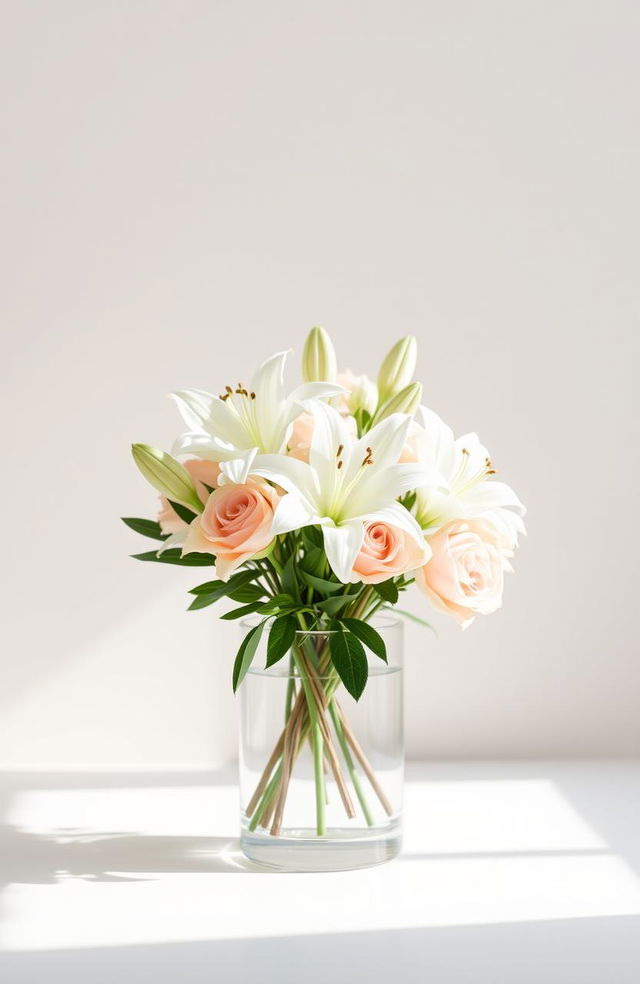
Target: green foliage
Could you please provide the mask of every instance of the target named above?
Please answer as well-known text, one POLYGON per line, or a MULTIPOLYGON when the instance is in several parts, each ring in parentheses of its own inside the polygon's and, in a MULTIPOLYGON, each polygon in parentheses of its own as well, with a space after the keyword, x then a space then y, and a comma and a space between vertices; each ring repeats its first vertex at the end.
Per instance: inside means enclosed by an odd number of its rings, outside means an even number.
POLYGON ((311 574, 302 568, 300 568, 298 573, 302 581, 323 595, 328 595, 336 593, 337 591, 344 590, 345 585, 338 581, 334 581, 311 574))
POLYGON ((269 634, 267 652, 266 666, 270 667, 280 660, 291 648, 294 641, 297 628, 297 623, 294 616, 288 614, 276 618, 272 624, 269 634))
POLYGON ((295 558, 292 552, 284 564, 281 575, 281 582, 284 592, 288 594, 297 601, 300 601, 299 587, 296 570, 295 558))
POLYGON ((189 524, 193 521, 197 514, 193 511, 180 503, 170 500, 169 499, 170 504, 180 519, 189 524))
POLYGON ((234 693, 235 692, 246 674, 252 662, 258 647, 265 625, 266 619, 263 619, 259 624, 251 628, 245 637, 239 649, 234 663, 232 680, 234 693))
POLYGON ((293 598, 288 594, 281 593, 272 597, 262 604, 259 609, 261 613, 269 616, 291 611, 295 609, 297 605, 293 598))
POLYGON ((148 519, 140 518, 122 517, 122 521, 130 528, 141 535, 158 540, 167 540, 167 535, 163 534, 159 523, 148 519))
POLYGON ((336 616, 346 606, 353 601, 353 595, 345 595, 330 597, 316 603, 315 607, 330 617, 336 616))
POLYGON ((190 590, 191 594, 199 595, 204 594, 216 594, 215 600, 224 596, 229 595, 236 590, 252 581, 259 576, 259 572, 252 570, 244 570, 233 574, 227 582, 216 580, 206 582, 197 586, 190 590))
POLYGON ((191 553, 181 557, 181 548, 170 548, 159 555, 154 551, 131 556, 135 559, 146 562, 155 562, 189 567, 204 566, 211 566, 215 565, 215 556, 205 553, 191 553))
MULTIPOLYGON (((224 620, 236 620, 259 610, 260 610, 262 602, 256 601, 232 610, 220 616, 224 620)), ((201 597, 208 597, 206 596, 198 596, 201 597)))
POLYGON ((398 588, 392 579, 375 584, 374 583, 373 587, 377 594, 386 602, 393 605, 397 603, 399 596, 398 588))
POLYGON ((342 628, 339 623, 332 623, 332 628, 336 629, 330 636, 330 653, 333 664, 346 688, 356 701, 360 698, 366 684, 368 676, 368 667, 367 658, 361 642, 353 633, 342 628))
POLYGON ((228 597, 232 600, 241 603, 248 603, 261 600, 265 594, 265 590, 261 585, 248 583, 239 587, 235 590, 229 592, 228 597))
POLYGON ((359 638, 361 642, 377 656, 386 663, 387 659, 386 645, 381 635, 367 622, 358 619, 350 618, 345 618, 340 620, 342 625, 359 638))

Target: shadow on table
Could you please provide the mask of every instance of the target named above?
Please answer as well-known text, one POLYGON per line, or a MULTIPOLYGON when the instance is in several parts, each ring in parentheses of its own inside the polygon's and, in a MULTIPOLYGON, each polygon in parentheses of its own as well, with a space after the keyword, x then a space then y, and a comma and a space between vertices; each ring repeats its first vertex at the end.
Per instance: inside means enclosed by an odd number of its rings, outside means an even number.
POLYGON ((213 941, 201 941, 7 954, 0 958, 1 978, 11 984, 112 984, 117 981, 148 982, 155 984, 199 984, 216 981, 222 984, 246 984, 257 979, 266 984, 323 984, 327 981, 408 984, 600 984, 609 980, 618 984, 638 984, 640 959, 639 935, 640 921, 637 917, 605 917, 596 919, 582 919, 443 928, 414 928, 369 932, 307 935, 213 941))

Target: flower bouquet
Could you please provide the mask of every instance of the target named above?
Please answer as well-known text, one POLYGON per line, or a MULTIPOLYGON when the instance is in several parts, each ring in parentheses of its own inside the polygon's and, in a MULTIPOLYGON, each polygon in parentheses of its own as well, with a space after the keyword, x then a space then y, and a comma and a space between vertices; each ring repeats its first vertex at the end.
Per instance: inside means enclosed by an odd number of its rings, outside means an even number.
POLYGON ((509 486, 497 480, 489 454, 474 433, 457 438, 434 412, 421 405, 422 386, 414 380, 416 342, 404 337, 386 355, 375 383, 362 374, 338 373, 334 348, 325 330, 315 327, 306 338, 302 361, 303 383, 288 393, 284 385, 286 351, 268 358, 248 384, 225 385, 217 396, 194 389, 171 394, 188 429, 177 438, 170 454, 142 444, 133 445, 133 457, 143 475, 162 496, 157 520, 125 518, 134 531, 160 542, 158 549, 135 555, 138 560, 195 567, 215 566, 215 577, 191 589, 190 610, 202 609, 226 597, 234 606, 221 618, 242 620, 242 636, 232 669, 233 689, 254 687, 243 713, 242 770, 243 850, 253 857, 284 868, 350 867, 386 859, 398 850, 402 737, 399 633, 390 611, 422 621, 395 606, 414 581, 435 610, 449 614, 464 627, 501 606, 504 574, 522 531, 524 508, 509 486), (292 859, 291 848, 303 844, 308 852, 292 859), (370 690, 375 690, 368 712, 360 712, 370 690), (285 845, 278 855, 270 848, 285 845))

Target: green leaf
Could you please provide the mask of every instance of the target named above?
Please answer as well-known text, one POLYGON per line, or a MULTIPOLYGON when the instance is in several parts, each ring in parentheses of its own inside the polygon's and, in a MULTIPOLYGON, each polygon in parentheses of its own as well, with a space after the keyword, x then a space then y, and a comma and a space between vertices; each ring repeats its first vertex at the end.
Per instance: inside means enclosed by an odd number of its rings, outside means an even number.
POLYGON ((356 701, 360 698, 366 684, 368 676, 368 667, 367 658, 362 644, 358 638, 350 632, 341 629, 330 634, 330 651, 333 664, 346 688, 356 701))
POLYGON ((147 562, 156 562, 160 563, 191 567, 200 566, 211 566, 215 565, 215 556, 204 553, 191 553, 181 557, 181 548, 172 548, 159 555, 154 551, 135 555, 130 555, 135 559, 147 562))
POLYGON ((420 625, 429 629, 437 636, 437 632, 433 625, 427 621, 419 617, 412 613, 402 609, 397 608, 393 608, 393 612, 394 612, 420 625))
POLYGON ((191 611, 201 609, 210 605, 217 601, 217 597, 210 595, 198 595, 192 599, 191 603, 186 610, 191 611))
POLYGON ((321 547, 313 545, 302 558, 298 565, 303 570, 315 576, 321 576, 326 564, 326 556, 324 551, 321 547))
POLYGON ((261 602, 257 601, 232 610, 222 615, 220 619, 227 620, 234 620, 250 614, 261 608, 261 602))
POLYGON ((338 612, 348 604, 353 601, 353 596, 349 595, 331 597, 317 603, 316 607, 330 616, 334 616, 338 614, 338 612))
POLYGON ((302 529, 302 539, 309 543, 312 549, 317 548, 323 551, 323 546, 324 542, 321 528, 317 526, 309 526, 302 529))
POLYGON ((249 630, 242 643, 236 656, 233 669, 233 690, 235 692, 242 681, 252 662, 259 644, 265 624, 266 620, 263 620, 256 626, 249 630))
POLYGON ((399 591, 393 580, 389 580, 372 585, 374 589, 386 602, 392 604, 397 603, 399 596, 399 591))
POLYGON ((387 659, 386 645, 380 634, 368 623, 358 619, 349 618, 345 618, 340 621, 346 627, 363 642, 365 646, 386 663, 387 659))
POLYGON ((288 610, 296 607, 296 603, 290 595, 281 593, 270 598, 260 606, 260 612, 264 614, 271 615, 277 614, 283 610, 288 610))
POLYGON ((284 615, 275 619, 271 627, 268 640, 266 667, 270 667, 280 660, 290 649, 294 641, 297 628, 297 623, 295 617, 291 615, 284 615))
POLYGON ((299 600, 298 582, 297 582, 294 553, 292 553, 287 559, 283 567, 281 577, 281 582, 285 592, 292 596, 294 599, 299 600))
POLYGON ((168 500, 170 504, 180 519, 189 524, 193 521, 197 514, 193 511, 180 503, 170 500, 168 500))
POLYGON ((228 593, 229 598, 240 603, 247 603, 260 600, 264 597, 265 591, 260 585, 246 584, 228 593))
POLYGON ((130 528, 141 535, 158 540, 167 540, 167 535, 163 534, 159 523, 154 521, 142 518, 138 518, 122 517, 122 521, 130 528))
POLYGON ((299 574, 302 581, 312 587, 320 593, 325 595, 332 594, 338 591, 343 590, 345 586, 340 582, 336 582, 315 576, 300 568, 299 574))
POLYGON ((197 595, 202 594, 215 594, 218 599, 233 592, 253 580, 258 576, 258 572, 245 570, 232 575, 228 582, 224 582, 220 580, 215 580, 203 583, 191 589, 189 593, 197 595))

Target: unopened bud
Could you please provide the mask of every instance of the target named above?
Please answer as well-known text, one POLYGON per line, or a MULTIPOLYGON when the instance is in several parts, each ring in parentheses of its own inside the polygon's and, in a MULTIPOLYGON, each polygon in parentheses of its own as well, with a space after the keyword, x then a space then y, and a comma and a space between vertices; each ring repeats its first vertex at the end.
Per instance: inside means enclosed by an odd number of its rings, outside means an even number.
POLYGON ((414 336, 406 336, 398 341, 387 354, 379 371, 378 380, 379 398, 381 404, 387 401, 410 383, 415 370, 417 355, 417 344, 414 336))
POLYGON ((302 358, 302 374, 305 382, 317 382, 322 381, 335 382, 337 374, 337 366, 335 350, 328 333, 321 326, 315 326, 310 331, 305 342, 302 358))
POLYGON ((182 504, 198 513, 202 512, 203 506, 198 496, 191 477, 186 469, 168 453, 144 444, 132 444, 132 455, 140 471, 149 483, 158 491, 169 499, 182 504))

